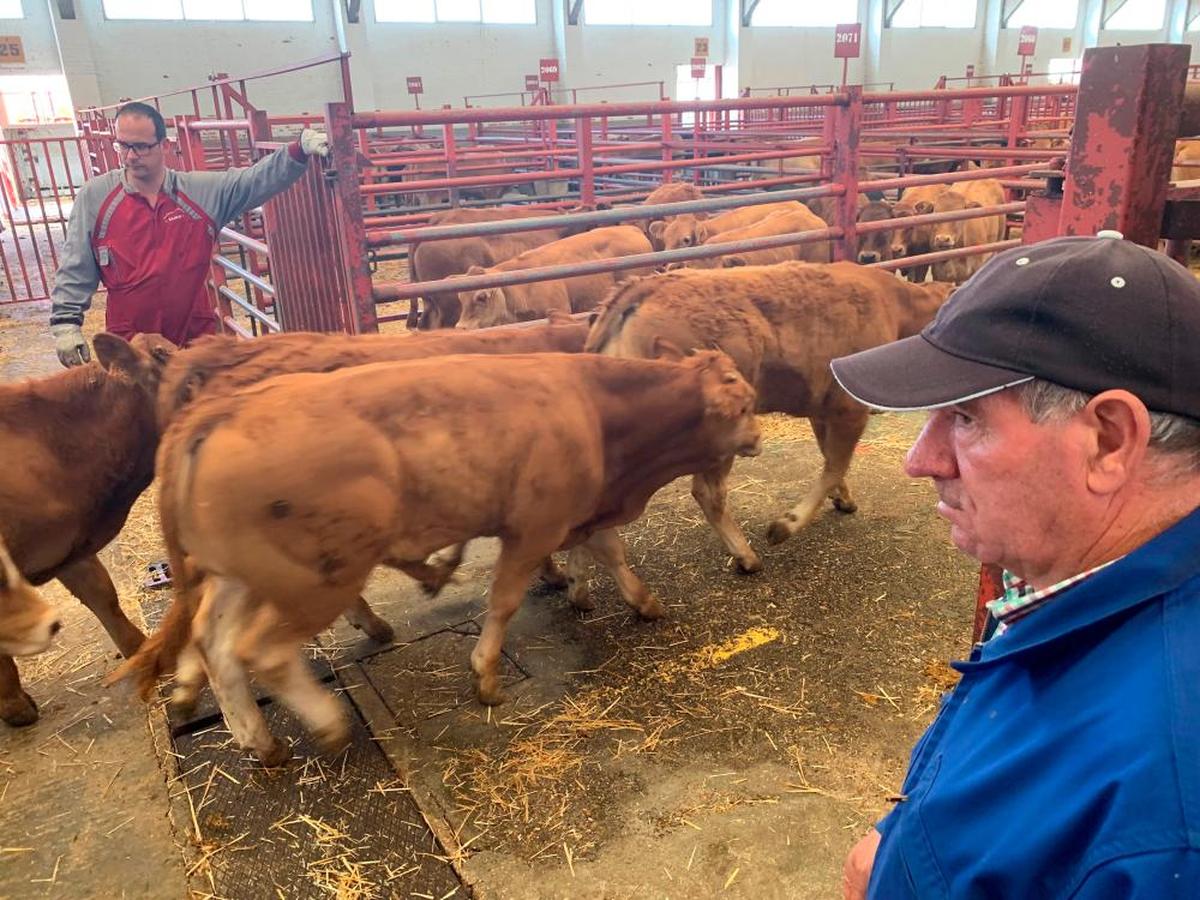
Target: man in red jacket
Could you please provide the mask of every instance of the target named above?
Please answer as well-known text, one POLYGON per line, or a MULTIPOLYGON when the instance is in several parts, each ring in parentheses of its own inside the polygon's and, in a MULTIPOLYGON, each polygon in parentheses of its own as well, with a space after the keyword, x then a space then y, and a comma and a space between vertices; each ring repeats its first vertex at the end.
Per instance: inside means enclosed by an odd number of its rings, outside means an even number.
POLYGON ((135 102, 124 105, 116 114, 114 144, 124 166, 88 181, 79 192, 70 216, 66 240, 52 293, 51 330, 60 362, 68 367, 86 363, 91 355, 81 329, 83 317, 100 282, 107 288, 106 330, 128 339, 139 333, 159 333, 180 347, 216 329, 217 320, 205 283, 217 236, 222 225, 289 187, 305 173, 310 154, 329 155, 326 136, 305 128, 299 139, 249 167, 221 172, 179 172, 166 168, 162 143, 166 137, 165 121, 155 107, 135 102))

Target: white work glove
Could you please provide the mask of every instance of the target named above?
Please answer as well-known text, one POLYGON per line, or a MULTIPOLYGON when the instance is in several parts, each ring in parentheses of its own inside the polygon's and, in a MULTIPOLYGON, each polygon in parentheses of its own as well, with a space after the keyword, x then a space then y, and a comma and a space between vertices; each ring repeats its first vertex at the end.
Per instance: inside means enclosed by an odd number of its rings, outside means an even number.
POLYGON ((326 134, 312 129, 304 128, 301 133, 299 140, 301 151, 308 156, 316 155, 327 157, 330 151, 328 138, 326 134))
POLYGON ((51 324, 50 329, 55 341, 55 348, 59 361, 64 367, 69 368, 82 365, 90 361, 91 357, 90 349, 79 325, 70 323, 51 324))

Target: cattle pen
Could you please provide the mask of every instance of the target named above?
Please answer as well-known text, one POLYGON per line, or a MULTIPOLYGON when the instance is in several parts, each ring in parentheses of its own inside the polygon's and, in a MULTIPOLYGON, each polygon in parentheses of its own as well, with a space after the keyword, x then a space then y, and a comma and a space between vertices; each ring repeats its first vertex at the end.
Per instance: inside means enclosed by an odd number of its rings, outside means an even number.
MULTIPOLYGON (((594 612, 580 612, 552 589, 535 584, 508 637, 502 665, 510 702, 494 708, 476 704, 466 661, 479 629, 495 542, 475 541, 455 580, 433 601, 397 571, 376 572, 365 597, 397 631, 394 643, 377 646, 341 622, 311 647, 311 669, 352 709, 353 745, 339 757, 322 757, 302 726, 266 694, 259 701, 274 731, 292 742, 295 757, 284 771, 257 769, 233 743, 211 698, 185 717, 158 701, 144 711, 123 687, 101 687, 115 654, 84 610, 63 600, 67 640, 21 667, 43 721, 0 738, 0 803, 39 820, 0 843, 0 894, 90 896, 119 873, 130 896, 569 898, 835 896, 843 852, 892 803, 911 748, 957 676, 944 662, 967 651, 978 598, 993 595, 991 580, 951 547, 927 486, 902 475, 902 458, 922 424, 915 415, 874 415, 850 470, 860 508, 853 516, 828 510, 790 542, 768 547, 762 532, 822 459, 806 423, 780 415, 763 416, 765 453, 735 466, 729 504, 763 557, 764 572, 740 576, 679 481, 660 491, 641 520, 624 529, 631 563, 668 609, 663 622, 640 622, 605 576, 593 578, 594 612)), ((1200 98, 1190 90, 1187 48, 1150 45, 1088 50, 1079 84, 1006 83, 907 91, 839 87, 769 88, 726 101, 586 103, 539 88, 519 105, 420 110, 358 111, 347 89, 319 114, 270 115, 249 100, 256 78, 232 78, 157 101, 170 112, 179 168, 200 172, 246 163, 281 146, 306 124, 325 128, 334 151, 291 190, 223 230, 208 285, 225 330, 247 339, 278 331, 402 332, 427 295, 675 264, 757 250, 827 242, 834 259, 856 260, 862 237, 896 227, 894 221, 858 222, 859 196, 895 198, 907 187, 1000 180, 1003 204, 908 216, 906 227, 1004 216, 1002 240, 876 262, 884 271, 978 255, 1057 235, 1113 229, 1186 260, 1200 182, 1169 182, 1174 140, 1200 132, 1200 98), (712 213, 787 200, 826 203, 827 228, 573 264, 423 281, 412 277, 411 254, 420 244, 712 213), (437 225, 439 213, 505 204, 545 211, 533 218, 437 225), (652 189, 685 179, 702 199, 641 206, 652 189)), ((107 554, 123 602, 153 628, 170 598, 146 582, 146 567, 162 556, 153 496, 146 494, 107 554)), ((0 304, 0 381, 46 374, 43 292, 32 286, 0 304)), ((90 176, 108 170, 113 108, 80 111, 80 137, 67 144, 90 176)), ((42 264, 18 248, 9 282, 42 264)), ((347 70, 348 58, 334 53, 310 64, 347 70)), ((102 299, 85 323, 90 335, 102 328, 102 299)), ((632 85, 661 98, 659 81, 632 85)))

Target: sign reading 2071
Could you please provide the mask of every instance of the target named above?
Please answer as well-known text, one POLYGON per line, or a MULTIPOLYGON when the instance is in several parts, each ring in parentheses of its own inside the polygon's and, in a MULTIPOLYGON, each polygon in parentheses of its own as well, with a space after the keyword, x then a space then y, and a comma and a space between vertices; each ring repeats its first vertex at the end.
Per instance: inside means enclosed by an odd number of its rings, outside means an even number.
POLYGON ((835 25, 835 37, 834 58, 858 58, 860 54, 861 30, 861 23, 835 25))

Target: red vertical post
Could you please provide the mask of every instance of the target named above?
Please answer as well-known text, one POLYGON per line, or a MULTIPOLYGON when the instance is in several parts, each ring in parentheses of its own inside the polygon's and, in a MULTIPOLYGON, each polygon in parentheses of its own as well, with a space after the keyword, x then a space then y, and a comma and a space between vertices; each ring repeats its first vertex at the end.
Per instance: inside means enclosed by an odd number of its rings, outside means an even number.
POLYGON ((844 187, 845 192, 839 199, 837 206, 836 224, 842 228, 844 233, 840 241, 833 242, 834 259, 854 261, 857 257, 857 241, 856 226, 858 191, 858 152, 862 114, 862 88, 858 84, 845 88, 846 102, 833 107, 833 136, 832 181, 844 187))
MULTIPOLYGON (((446 123, 443 127, 444 150, 446 159, 446 172, 447 178, 455 178, 457 173, 457 145, 452 123, 446 123)), ((459 207, 459 190, 452 186, 449 190, 449 201, 451 207, 459 207)))
POLYGON ((580 199, 582 204, 589 206, 595 204, 595 191, 592 128, 592 119, 588 115, 576 119, 576 143, 578 154, 579 167, 582 171, 580 182, 580 199))
POLYGON ((1091 235, 1102 229, 1117 229, 1129 240, 1155 248, 1158 243, 1186 82, 1190 46, 1171 44, 1150 44, 1114 47, 1092 48, 1085 50, 1059 228, 1061 235, 1091 235))
MULTIPOLYGON (((662 144, 661 155, 664 162, 672 161, 673 151, 670 145, 673 139, 673 133, 670 114, 664 111, 661 115, 661 138, 662 144)), ((672 180, 672 169, 664 169, 662 172, 662 183, 665 184, 672 180)))
POLYGON ((986 564, 981 567, 977 595, 977 599, 973 630, 973 641, 977 642, 981 639, 986 622, 987 614, 986 603, 1003 595, 1004 589, 1001 568, 993 564, 986 564))
POLYGON ((369 268, 352 122, 352 110, 347 103, 331 103, 326 105, 326 132, 330 140, 333 183, 335 228, 329 239, 338 241, 354 314, 347 323, 355 333, 378 332, 371 278, 369 268))
MULTIPOLYGON (((1007 131, 1006 144, 1007 148, 1016 148, 1026 129, 1026 124, 1028 109, 1028 95, 1020 95, 1011 98, 1007 131)), ((1014 159, 1007 159, 1004 165, 1015 165, 1019 162, 1014 159)))

